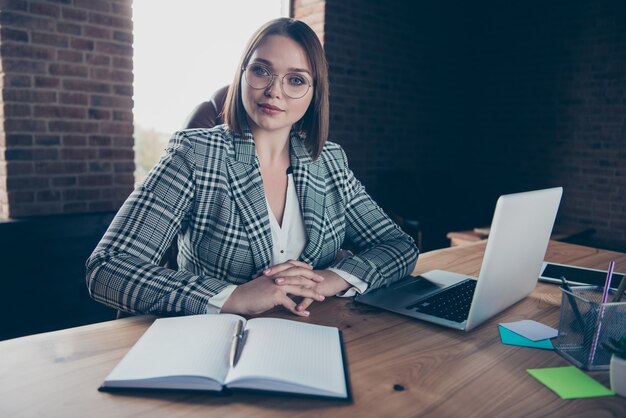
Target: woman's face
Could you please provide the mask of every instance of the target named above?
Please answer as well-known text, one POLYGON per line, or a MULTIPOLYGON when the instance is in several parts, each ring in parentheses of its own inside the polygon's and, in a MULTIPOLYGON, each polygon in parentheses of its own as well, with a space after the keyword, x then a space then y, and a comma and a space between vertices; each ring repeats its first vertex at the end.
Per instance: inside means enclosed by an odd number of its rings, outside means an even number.
POLYGON ((262 131, 266 133, 288 133, 292 125, 303 117, 312 99, 314 93, 312 72, 305 50, 297 43, 288 37, 277 35, 272 35, 265 38, 258 46, 251 56, 247 68, 250 76, 266 77, 274 74, 271 84, 266 88, 254 88, 249 85, 244 74, 242 81, 242 101, 247 114, 249 126, 255 136, 262 131), (292 96, 298 96, 292 91, 304 82, 312 84, 304 96, 295 99, 288 96, 280 85, 284 78, 284 88, 292 96))

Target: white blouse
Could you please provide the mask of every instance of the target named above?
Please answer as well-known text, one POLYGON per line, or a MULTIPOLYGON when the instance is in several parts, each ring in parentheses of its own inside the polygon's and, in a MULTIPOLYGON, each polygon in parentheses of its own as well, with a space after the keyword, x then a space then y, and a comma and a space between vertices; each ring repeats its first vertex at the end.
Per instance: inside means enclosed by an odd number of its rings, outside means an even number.
MULTIPOLYGON (((288 181, 285 206, 282 225, 279 225, 266 197, 273 245, 271 265, 283 263, 289 260, 298 260, 307 242, 306 230, 299 204, 292 173, 288 175, 288 181)), ((348 273, 337 269, 330 269, 353 286, 343 293, 336 296, 350 297, 358 293, 364 293, 369 284, 348 273)), ((229 285, 216 295, 209 299, 207 307, 207 313, 219 313, 223 305, 237 287, 236 285, 229 285)))

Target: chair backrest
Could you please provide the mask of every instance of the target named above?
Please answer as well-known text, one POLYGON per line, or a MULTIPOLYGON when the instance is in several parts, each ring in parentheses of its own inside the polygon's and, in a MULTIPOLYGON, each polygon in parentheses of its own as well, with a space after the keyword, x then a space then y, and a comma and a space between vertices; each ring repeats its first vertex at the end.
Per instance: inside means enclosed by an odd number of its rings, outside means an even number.
POLYGON ((196 107, 187 118, 183 125, 183 129, 202 128, 211 128, 218 125, 223 124, 223 110, 229 86, 224 86, 213 93, 213 94, 208 101, 203 102, 196 107))

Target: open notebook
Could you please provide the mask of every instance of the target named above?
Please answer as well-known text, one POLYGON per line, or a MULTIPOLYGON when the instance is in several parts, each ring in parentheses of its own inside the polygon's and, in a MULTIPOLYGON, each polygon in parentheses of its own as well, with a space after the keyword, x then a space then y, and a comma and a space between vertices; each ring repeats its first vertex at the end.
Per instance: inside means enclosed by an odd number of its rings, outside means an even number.
POLYGON ((349 385, 341 332, 336 328, 274 318, 257 318, 249 320, 236 315, 221 314, 217 315, 200 315, 157 319, 106 378, 99 390, 133 389, 175 389, 221 391, 227 388, 257 390, 346 399, 350 399, 349 385), (234 339, 240 329, 244 338, 234 339))

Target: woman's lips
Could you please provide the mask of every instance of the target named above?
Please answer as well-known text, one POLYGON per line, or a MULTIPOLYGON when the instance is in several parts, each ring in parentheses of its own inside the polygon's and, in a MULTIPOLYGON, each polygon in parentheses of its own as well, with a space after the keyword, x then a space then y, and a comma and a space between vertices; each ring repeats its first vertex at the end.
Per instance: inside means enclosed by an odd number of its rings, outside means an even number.
POLYGON ((273 115, 283 112, 283 110, 273 105, 265 103, 259 103, 258 105, 264 113, 268 114, 273 115))

